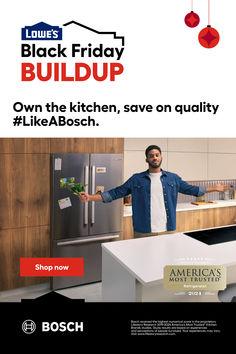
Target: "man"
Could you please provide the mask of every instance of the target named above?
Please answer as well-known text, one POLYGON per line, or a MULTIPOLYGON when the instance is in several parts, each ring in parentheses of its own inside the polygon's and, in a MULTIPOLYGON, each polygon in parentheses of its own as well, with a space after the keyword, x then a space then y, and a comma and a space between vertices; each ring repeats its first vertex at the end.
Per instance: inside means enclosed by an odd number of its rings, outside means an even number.
POLYGON ((135 174, 122 185, 111 190, 98 194, 90 195, 84 192, 79 193, 79 197, 82 202, 95 201, 111 202, 116 199, 132 194, 132 205, 133 217, 134 237, 138 237, 158 235, 173 232, 176 228, 176 209, 178 193, 181 193, 196 196, 201 196, 207 193, 215 191, 224 192, 230 186, 224 186, 220 183, 214 187, 208 188, 191 185, 181 179, 178 175, 161 169, 162 159, 161 148, 155 145, 151 145, 145 150, 146 160, 149 166, 148 170, 140 173, 135 174))

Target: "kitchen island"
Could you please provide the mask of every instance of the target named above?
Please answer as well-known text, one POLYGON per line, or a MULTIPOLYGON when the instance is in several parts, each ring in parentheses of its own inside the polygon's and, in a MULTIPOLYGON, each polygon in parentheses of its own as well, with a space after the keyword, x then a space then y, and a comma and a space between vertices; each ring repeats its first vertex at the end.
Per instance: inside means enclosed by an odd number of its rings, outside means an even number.
MULTIPOLYGON (((191 292, 167 290, 164 287, 163 270, 166 265, 222 265, 226 267, 227 277, 227 284, 231 284, 236 282, 236 240, 227 240, 227 242, 222 241, 215 244, 209 245, 205 242, 200 241, 183 233, 177 233, 166 235, 135 239, 130 239, 109 243, 102 243, 102 301, 107 302, 191 302, 201 301, 206 302, 220 302, 217 292, 202 292, 194 296, 191 292)), ((232 231, 236 233, 236 226, 231 224, 232 231)), ((222 228, 217 228, 220 232, 222 228)))

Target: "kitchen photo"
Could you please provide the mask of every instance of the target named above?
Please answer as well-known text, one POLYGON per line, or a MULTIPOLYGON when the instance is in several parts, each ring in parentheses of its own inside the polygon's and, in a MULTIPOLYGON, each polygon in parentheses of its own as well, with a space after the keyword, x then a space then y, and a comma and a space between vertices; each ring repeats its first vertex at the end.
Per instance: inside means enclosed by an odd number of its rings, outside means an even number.
POLYGON ((73 299, 83 299, 88 302, 236 302, 236 138, 154 138, 0 138, 1 201, 0 206, 0 302, 19 302, 23 299, 33 299, 53 291, 73 299), (221 287, 205 288, 199 285, 194 288, 167 287, 164 270, 169 266, 223 269, 221 287), (20 261, 29 258, 79 258, 83 260, 83 276, 21 276, 20 261))

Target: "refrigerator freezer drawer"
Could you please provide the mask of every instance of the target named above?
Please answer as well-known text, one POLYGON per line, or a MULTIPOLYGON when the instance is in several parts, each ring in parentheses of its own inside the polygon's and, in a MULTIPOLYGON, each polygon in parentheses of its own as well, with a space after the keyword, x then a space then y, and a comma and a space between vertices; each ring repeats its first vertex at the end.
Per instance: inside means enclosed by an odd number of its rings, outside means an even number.
POLYGON ((96 282, 101 281, 102 257, 102 249, 101 245, 102 241, 108 241, 120 236, 116 234, 117 235, 108 235, 101 237, 91 237, 78 239, 76 240, 74 239, 63 241, 54 240, 52 243, 52 257, 80 257, 84 259, 84 277, 51 277, 51 288, 54 290, 96 282))

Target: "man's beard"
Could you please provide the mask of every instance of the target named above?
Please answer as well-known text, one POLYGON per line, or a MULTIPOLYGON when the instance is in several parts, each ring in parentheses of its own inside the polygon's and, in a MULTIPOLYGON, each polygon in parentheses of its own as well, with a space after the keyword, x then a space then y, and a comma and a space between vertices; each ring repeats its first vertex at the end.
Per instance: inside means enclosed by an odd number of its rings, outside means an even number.
POLYGON ((149 165, 150 166, 155 169, 159 168, 161 166, 162 160, 161 160, 159 164, 153 164, 149 162, 148 161, 149 165))

